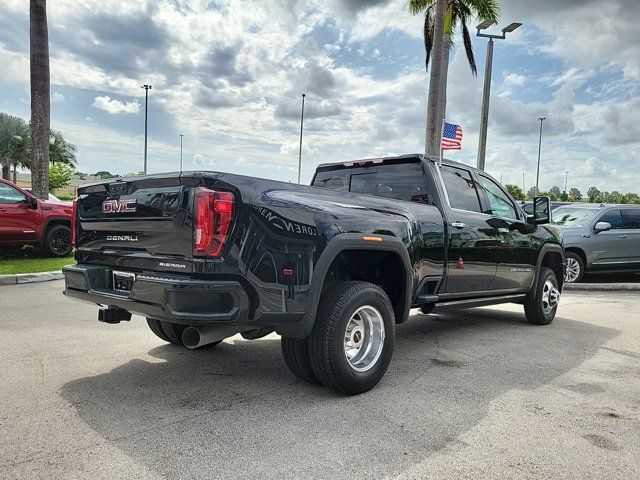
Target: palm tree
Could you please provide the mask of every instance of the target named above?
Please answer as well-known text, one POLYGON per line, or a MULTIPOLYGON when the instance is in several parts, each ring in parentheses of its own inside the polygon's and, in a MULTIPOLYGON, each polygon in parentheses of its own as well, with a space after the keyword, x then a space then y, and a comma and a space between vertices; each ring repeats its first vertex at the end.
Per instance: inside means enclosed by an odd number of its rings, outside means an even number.
POLYGON ((425 17, 423 31, 425 50, 425 67, 427 71, 433 51, 433 58, 431 68, 427 127, 428 153, 435 155, 438 151, 441 123, 446 113, 446 91, 448 75, 449 54, 452 44, 452 35, 457 26, 461 25, 464 48, 472 74, 477 76, 477 70, 470 36, 467 25, 467 21, 474 17, 480 20, 497 20, 500 8, 497 0, 410 0, 408 6, 409 12, 414 15, 424 13, 425 17), (444 9, 444 18, 443 27, 439 28, 438 16, 444 9), (438 93, 432 96, 432 86, 437 77, 438 93), (432 97, 437 98, 437 104, 432 104, 432 97), (443 31, 442 35, 435 35, 439 31, 443 31), (433 117, 436 121, 430 121, 433 117))
POLYGON ((16 179, 16 170, 17 166, 24 167, 26 141, 29 129, 27 124, 22 118, 9 115, 5 113, 0 113, 0 162, 2 165, 2 178, 11 180, 10 170, 13 165, 13 179, 14 183, 16 179))
POLYGON ((49 156, 50 134, 50 81, 48 35, 46 7, 46 0, 30 0, 30 67, 31 89, 31 126, 32 148, 31 155, 32 191, 35 196, 42 199, 48 198, 49 188, 49 156))

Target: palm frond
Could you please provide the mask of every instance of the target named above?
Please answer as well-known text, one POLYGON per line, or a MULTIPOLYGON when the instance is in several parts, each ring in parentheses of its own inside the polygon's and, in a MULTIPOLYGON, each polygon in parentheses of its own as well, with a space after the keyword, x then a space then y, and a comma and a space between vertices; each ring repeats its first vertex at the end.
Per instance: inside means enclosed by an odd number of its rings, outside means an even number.
POLYGON ((477 76, 477 69, 474 56, 473 48, 470 35, 466 23, 466 17, 464 16, 460 18, 462 28, 463 40, 465 51, 471 71, 474 76, 477 76))
POLYGON ((434 39, 433 37, 434 33, 434 23, 433 10, 430 6, 425 13, 425 17, 423 29, 424 44, 425 50, 425 69, 428 70, 429 62, 434 39))
POLYGON ((410 14, 414 15, 418 15, 426 9, 431 8, 434 4, 436 0, 410 0, 407 6, 410 14))

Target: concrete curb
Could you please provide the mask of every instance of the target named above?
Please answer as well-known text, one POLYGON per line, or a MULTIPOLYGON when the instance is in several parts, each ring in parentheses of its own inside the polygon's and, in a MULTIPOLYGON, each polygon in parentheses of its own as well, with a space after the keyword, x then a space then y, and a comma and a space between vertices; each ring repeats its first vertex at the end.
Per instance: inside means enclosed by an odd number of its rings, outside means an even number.
POLYGON ((64 277, 61 271, 51 271, 47 272, 29 273, 6 275, 0 275, 0 285, 10 285, 32 283, 63 279, 64 277))
POLYGON ((563 289, 567 291, 615 291, 619 292, 636 291, 640 291, 640 283, 578 283, 576 284, 565 284, 563 289))

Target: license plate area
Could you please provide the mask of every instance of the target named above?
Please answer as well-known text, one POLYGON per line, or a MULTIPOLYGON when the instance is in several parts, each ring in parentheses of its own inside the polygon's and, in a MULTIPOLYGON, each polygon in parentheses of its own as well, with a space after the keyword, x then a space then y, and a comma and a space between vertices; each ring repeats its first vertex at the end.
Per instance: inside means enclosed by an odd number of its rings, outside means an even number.
POLYGON ((113 289, 120 292, 125 292, 129 293, 131 290, 136 276, 134 273, 118 271, 113 271, 112 274, 113 285, 113 289))

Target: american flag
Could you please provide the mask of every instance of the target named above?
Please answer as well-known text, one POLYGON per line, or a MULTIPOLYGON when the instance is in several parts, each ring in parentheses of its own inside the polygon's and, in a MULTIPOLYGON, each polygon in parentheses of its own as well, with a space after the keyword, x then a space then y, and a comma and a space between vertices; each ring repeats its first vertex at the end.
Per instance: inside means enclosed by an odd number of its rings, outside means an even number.
POLYGON ((442 150, 461 150, 461 142, 463 134, 461 127, 459 125, 451 124, 444 122, 442 134, 441 145, 442 150))

